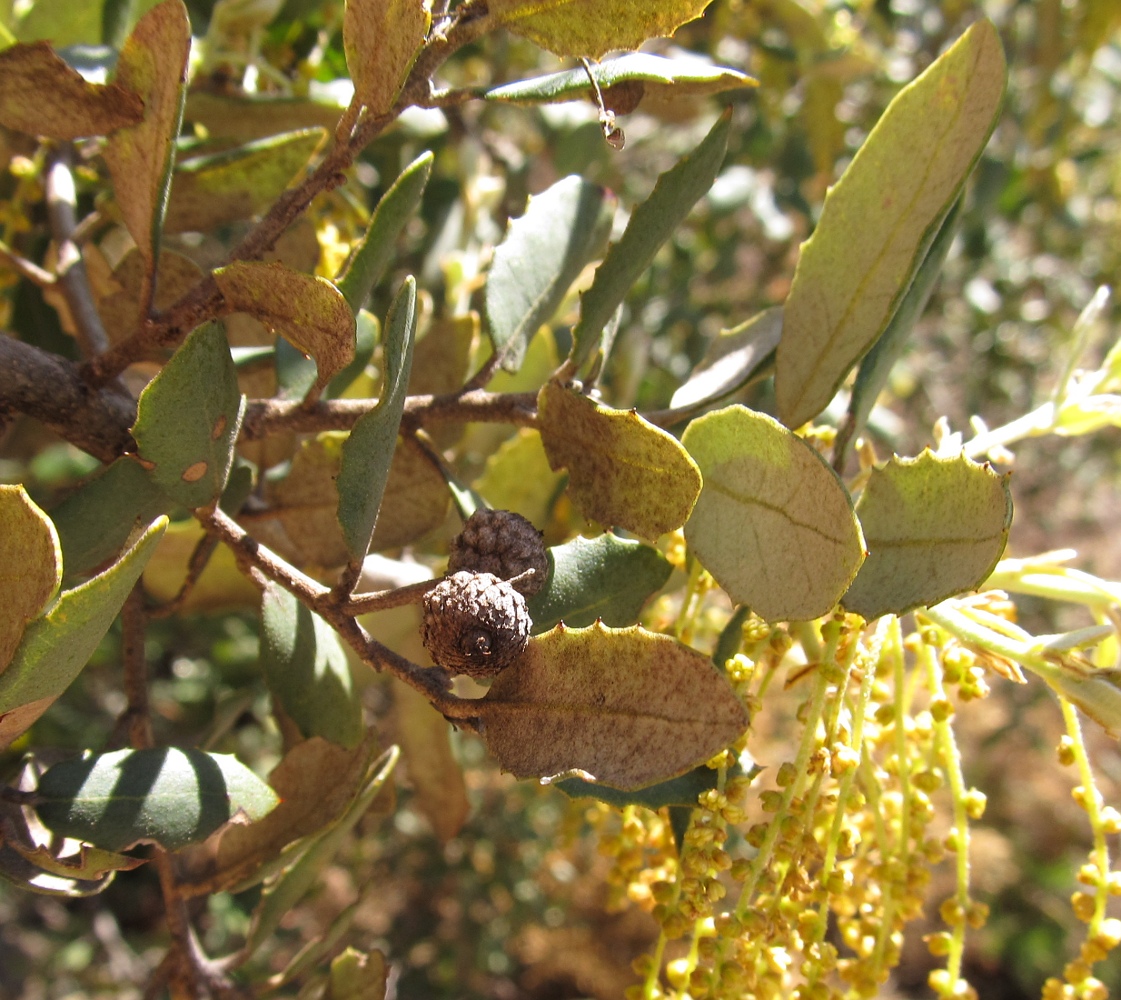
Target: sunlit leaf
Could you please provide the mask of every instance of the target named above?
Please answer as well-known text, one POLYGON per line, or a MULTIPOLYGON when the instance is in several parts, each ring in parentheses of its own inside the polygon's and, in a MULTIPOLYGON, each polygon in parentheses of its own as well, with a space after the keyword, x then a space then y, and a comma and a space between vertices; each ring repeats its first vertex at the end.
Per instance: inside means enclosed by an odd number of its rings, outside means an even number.
POLYGON ((352 947, 348 947, 332 960, 329 979, 325 996, 327 1000, 384 1000, 386 995, 389 969, 385 956, 379 951, 362 952, 352 947))
POLYGON ((106 135, 119 128, 140 123, 144 112, 144 103, 140 96, 117 82, 103 85, 88 82, 62 59, 46 41, 11 46, 0 53, 0 125, 24 133, 61 140, 70 140, 85 136, 106 135))
POLYGON ((0 592, 4 597, 0 610, 0 676, 10 662, 28 623, 42 613, 58 592, 62 574, 62 552, 57 531, 51 520, 30 498, 23 487, 18 485, 0 485, 0 592))
POLYGON ((564 544, 549 548, 550 571, 545 588, 529 600, 529 609, 536 633, 546 632, 561 621, 571 627, 588 626, 600 618, 607 626, 626 626, 635 622, 642 607, 652 594, 664 585, 672 572, 672 565, 653 547, 607 533, 590 540, 579 536, 564 544))
POLYGON ((823 410, 847 373, 884 331, 995 126, 1003 96, 1006 68, 999 38, 991 23, 982 19, 893 100, 841 178, 827 195, 818 226, 803 246, 784 313, 784 332, 777 352, 775 390, 779 414, 787 426, 798 427, 823 410))
POLYGON ((190 21, 182 0, 164 0, 140 19, 120 50, 114 82, 139 95, 144 104, 144 121, 112 133, 103 151, 112 179, 115 194, 127 227, 151 269, 158 251, 160 234, 169 190, 175 143, 181 123, 191 39, 190 21))
POLYGON ((964 457, 940 458, 928 451, 913 459, 896 458, 873 470, 856 508, 869 554, 843 601, 845 608, 872 619, 886 613, 901 614, 919 606, 931 606, 949 597, 979 587, 993 570, 1005 547, 1013 514, 1007 475, 998 475, 990 466, 977 464, 964 457))
MULTIPOLYGON (((212 553, 200 577, 196 580, 179 609, 181 613, 212 612, 253 609, 259 604, 260 592, 240 570, 230 549, 221 544, 212 553)), ((143 583, 146 594, 153 601, 163 603, 175 599, 186 580, 191 557, 207 534, 198 522, 192 519, 175 522, 169 526, 143 573, 143 583)))
POLYGON ((39 818, 53 832, 112 851, 124 849, 138 842, 155 842, 171 851, 202 840, 240 813, 250 820, 260 819, 279 802, 273 790, 231 755, 205 753, 196 749, 161 748, 142 750, 125 750, 99 755, 89 755, 52 766, 40 778, 36 808, 39 818))
POLYGON ((343 24, 343 35, 347 66, 354 84, 357 98, 375 115, 384 114, 391 109, 427 35, 431 21, 430 6, 422 0, 346 0, 343 24))
POLYGON ((635 627, 618 631, 596 623, 585 630, 561 627, 531 640, 525 655, 498 675, 478 707, 480 733, 503 768, 519 777, 548 777, 579 769, 598 781, 624 790, 640 788, 683 774, 735 741, 748 725, 748 715, 723 675, 717 671, 708 658, 668 637, 635 627))
POLYGON ((300 351, 315 359, 317 370, 316 384, 322 387, 354 360, 356 345, 356 327, 354 315, 340 291, 327 279, 302 273, 278 263, 236 261, 212 272, 224 301, 223 312, 244 312, 258 320, 270 331, 279 334, 300 351))
POLYGON ((558 55, 597 58, 614 49, 638 49, 647 39, 671 36, 679 26, 700 16, 711 0, 644 0, 643 4, 629 0, 489 0, 490 13, 507 29, 558 55))
POLYGON ((217 323, 209 323, 195 330, 140 395, 133 432, 142 466, 149 470, 153 481, 168 496, 186 507, 195 508, 214 503, 222 494, 233 462, 234 447, 246 404, 238 389, 237 378, 224 333, 217 323))
POLYGON ((736 404, 706 415, 690 423, 681 440, 700 467, 705 484, 684 532, 691 551, 736 603, 744 604, 769 621, 814 619, 830 611, 850 584, 864 557, 863 541, 848 492, 824 459, 809 445, 773 419, 736 404))
POLYGON ((524 215, 512 221, 503 242, 496 248, 486 287, 486 310, 489 330, 495 352, 505 370, 517 371, 524 359, 528 343, 539 327, 552 317, 586 264, 605 250, 616 202, 614 195, 575 176, 570 175, 531 199, 524 215))
POLYGON ((269 582, 264 589, 261 608, 261 670, 272 696, 305 737, 320 736, 348 748, 356 747, 364 734, 361 705, 355 692, 348 662, 337 633, 322 619, 287 591, 269 582))
POLYGON ((632 411, 615 410, 551 381, 540 390, 538 401, 538 423, 550 467, 569 470, 569 494, 585 516, 604 525, 622 527, 650 540, 681 526, 689 516, 702 484, 696 465, 679 442, 632 411))

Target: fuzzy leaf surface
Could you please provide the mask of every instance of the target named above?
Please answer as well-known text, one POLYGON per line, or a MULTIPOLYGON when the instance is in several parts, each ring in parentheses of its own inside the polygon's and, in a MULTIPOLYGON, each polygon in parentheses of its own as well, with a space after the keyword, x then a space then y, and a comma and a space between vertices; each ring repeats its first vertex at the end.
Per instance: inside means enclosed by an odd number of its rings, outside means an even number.
POLYGON ((856 507, 869 554, 843 601, 844 607, 870 620, 886 613, 901 614, 920 606, 932 606, 951 596, 977 588, 989 576, 1005 549, 1012 518, 1012 504, 1008 483, 1010 474, 1000 475, 991 468, 963 457, 939 458, 928 450, 913 460, 896 458, 874 469, 856 507))
POLYGON ((276 806, 278 799, 272 789, 231 755, 205 753, 196 749, 161 748, 120 751, 68 760, 49 768, 39 781, 37 814, 52 832, 116 852, 140 841, 154 842, 171 851, 202 840, 240 813, 250 820, 260 819, 276 806))
POLYGON ((152 553, 167 524, 167 519, 161 517, 108 569, 79 586, 62 593, 47 614, 29 623, 8 667, 0 676, 0 748, 5 747, 29 727, 69 686, 87 662, 110 627, 152 553))
POLYGON ((614 49, 637 49, 650 38, 671 36, 682 24, 700 17, 710 0, 548 0, 489 0, 490 13, 507 29, 562 57, 585 57, 597 59, 614 49))
POLYGON ((236 261, 214 271, 213 275, 224 300, 226 312, 244 312, 258 320, 271 332, 279 334, 295 347, 315 360, 317 369, 316 384, 323 388, 354 359, 356 347, 356 324, 354 315, 342 293, 327 279, 299 272, 279 263, 236 261))
POLYGON ((104 152, 125 224, 151 269, 154 265, 169 190, 175 143, 181 124, 191 38, 190 21, 182 0, 165 0, 147 12, 138 22, 120 50, 114 82, 138 95, 144 103, 144 118, 139 124, 118 130, 109 137, 104 152))
POLYGON ((884 331, 995 126, 1003 98, 1006 68, 999 37, 991 22, 979 20, 952 47, 895 97, 836 185, 829 191, 815 233, 804 243, 784 312, 784 333, 777 352, 775 388, 778 411, 786 426, 797 428, 823 410, 852 366, 866 353, 884 331))
POLYGON ((498 675, 479 704, 480 733, 503 768, 522 778, 548 777, 579 769, 601 783, 625 790, 641 788, 684 774, 736 740, 748 724, 748 715, 727 681, 706 657, 671 638, 635 627, 616 631, 598 623, 584 629, 557 628, 533 639, 521 659, 498 675))
POLYGON ((848 587, 864 557, 863 541, 848 492, 831 468, 811 446, 770 417, 735 404, 693 420, 681 439, 701 469, 704 485, 684 535, 695 556, 737 604, 746 604, 768 621, 809 620, 830 612, 848 587))
POLYGON ((634 540, 620 538, 612 533, 605 533, 593 539, 577 537, 566 543, 549 549, 550 572, 545 588, 530 599, 528 605, 536 634, 548 631, 562 621, 569 627, 589 626, 599 619, 609 626, 624 626, 634 623, 642 607, 652 594, 664 585, 672 572, 672 566, 657 549, 634 540))
POLYGON ((326 622, 287 591, 270 582, 264 588, 261 607, 261 661, 264 678, 271 694, 305 737, 321 736, 350 749, 358 745, 364 733, 360 703, 354 688, 349 665, 337 634, 326 622))
POLYGON ((675 438, 641 418, 636 412, 608 408, 583 395, 550 381, 541 388, 538 398, 538 418, 542 441, 552 470, 567 468, 569 475, 568 493, 585 516, 606 526, 619 526, 651 540, 686 523, 701 488, 701 477, 695 462, 675 438))
POLYGON ((238 389, 236 373, 224 332, 219 324, 209 323, 196 329, 143 391, 138 402, 136 422, 132 429, 142 466, 148 469, 156 485, 169 497, 186 507, 197 508, 216 502, 223 492, 233 462, 234 446, 246 405, 238 389))
POLYGON ((486 287, 486 310, 492 344, 504 370, 517 371, 524 359, 529 340, 556 312, 572 284, 589 261, 600 255, 606 246, 616 203, 614 195, 575 176, 568 176, 530 199, 525 214, 512 221, 503 242, 496 248, 486 287))
POLYGON ((177 164, 173 173, 164 229, 166 233, 207 232, 232 222, 251 218, 267 209, 308 163, 325 138, 326 129, 312 128, 270 137, 220 152, 191 158, 177 164))
POLYGON ((431 20, 429 5, 421 0, 346 0, 343 24, 344 48, 348 70, 354 83, 356 96, 376 116, 388 112, 392 107, 427 35, 431 20))
POLYGON ((0 485, 0 592, 4 597, 0 612, 0 676, 8 666, 28 624, 45 610, 58 592, 62 575, 62 552, 57 531, 51 520, 30 498, 23 487, 18 485, 0 485))
POLYGON ((684 220, 694 205, 711 187, 725 158, 731 121, 729 111, 720 117, 700 145, 659 178, 651 195, 633 211, 622 237, 612 246, 596 271, 592 286, 582 295, 580 320, 574 329, 570 364, 578 371, 596 349, 602 333, 634 284, 648 268, 658 250, 684 220))
MULTIPOLYGON (((756 85, 757 81, 743 73, 729 68, 709 65, 699 60, 674 59, 649 53, 633 52, 619 57, 590 65, 608 108, 612 107, 610 88, 626 84, 629 90, 639 86, 639 95, 678 96, 704 96, 756 85)), ((595 99, 587 73, 582 67, 503 85, 486 90, 483 95, 486 100, 530 104, 595 99)))
POLYGON ((118 83, 98 84, 88 82, 56 53, 49 43, 41 42, 13 45, 0 53, 0 125, 26 134, 66 141, 93 135, 106 135, 119 128, 135 125, 143 119, 144 104, 140 96, 118 83))
POLYGON ((403 285, 389 310, 385 326, 385 383, 377 407, 359 419, 343 446, 338 481, 338 517, 351 558, 358 559, 364 557, 370 545, 385 491, 393 458, 411 370, 417 320, 415 279, 409 277, 403 285))

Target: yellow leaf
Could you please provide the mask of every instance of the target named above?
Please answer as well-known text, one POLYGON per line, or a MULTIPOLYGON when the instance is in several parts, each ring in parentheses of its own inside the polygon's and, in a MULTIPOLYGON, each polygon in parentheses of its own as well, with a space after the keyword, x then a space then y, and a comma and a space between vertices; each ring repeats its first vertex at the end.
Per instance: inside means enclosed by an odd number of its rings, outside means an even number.
POLYGON ((384 114, 391 109, 423 44, 431 22, 429 6, 421 0, 347 0, 343 25, 344 47, 347 65, 354 83, 356 96, 375 115, 384 114))

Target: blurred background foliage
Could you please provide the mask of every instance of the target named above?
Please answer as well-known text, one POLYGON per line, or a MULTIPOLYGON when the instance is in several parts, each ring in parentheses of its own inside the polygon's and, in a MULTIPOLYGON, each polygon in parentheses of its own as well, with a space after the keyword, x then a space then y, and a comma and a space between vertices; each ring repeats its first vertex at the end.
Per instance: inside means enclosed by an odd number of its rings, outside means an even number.
MULTIPOLYGON (((1066 361, 1072 324, 1099 284, 1115 284, 1121 269, 1121 10, 1114 0, 820 2, 816 0, 716 0, 704 16, 652 50, 702 58, 754 74, 760 86, 712 99, 648 100, 619 119, 628 140, 619 152, 605 142, 591 103, 518 108, 475 101, 438 111, 412 111, 367 150, 347 183, 312 207, 320 273, 333 276, 376 201, 405 165, 427 148, 436 152, 434 177, 371 312, 382 317, 403 275, 419 275, 432 357, 480 300, 489 254, 530 194, 573 172, 615 190, 625 211, 647 196, 657 176, 698 143, 725 102, 736 107, 731 148, 721 177, 632 293, 602 385, 604 397, 618 407, 664 408, 714 336, 786 297, 801 241, 811 230, 825 194, 893 96, 979 15, 994 20, 1011 66, 1004 115, 969 188, 961 232, 931 302, 871 424, 880 451, 917 454, 940 416, 962 431, 975 414, 994 427, 1046 401, 1066 361)), ((635 978, 630 964, 657 936, 653 919, 611 881, 642 862, 642 847, 628 840, 628 815, 500 775, 476 740, 454 737, 470 811, 462 831, 443 837, 438 817, 452 802, 420 801, 403 766, 396 790, 372 810, 309 904, 292 914, 262 961, 275 968, 345 914, 344 938, 391 957, 398 998, 616 998, 635 978)), ((985 821, 975 829, 977 889, 994 916, 971 941, 969 976, 983 998, 1031 997, 1070 955, 1064 941, 1077 927, 1065 900, 1086 845, 1085 819, 1051 764, 1061 722, 1040 686, 1005 686, 960 714, 967 780, 990 796, 985 821)), ((0 998, 126 997, 160 953, 164 932, 156 875, 143 868, 122 878, 101 898, 63 902, 0 890, 0 998)), ((154 622, 148 639, 156 740, 234 752, 263 775, 279 758, 281 744, 258 672, 255 618, 231 613, 154 622)), ((239 19, 231 4, 188 3, 199 44, 192 99, 251 91, 291 96, 292 121, 272 121, 269 132, 333 119, 348 84, 341 40, 342 0, 259 0, 239 19)), ((1121 578, 1119 431, 1025 442, 1017 454, 1012 556, 1074 546, 1083 567, 1108 578, 1121 578)), ((29 746, 59 753, 111 745, 122 704, 115 632, 64 698, 0 762, 6 781, 29 746)), ((22 482, 47 509, 97 463, 25 420, 0 439, 0 482, 22 482)), ((50 240, 33 145, 7 133, 0 137, 0 238, 37 260, 50 240)), ((99 41, 120 7, 40 1, 0 4, 0 13, 21 38, 52 37, 61 44, 99 41)), ((470 86, 518 80, 562 65, 523 40, 505 36, 476 42, 442 71, 448 85, 470 86)), ((510 492, 522 470, 512 429, 470 427, 453 452, 462 479, 510 492)), ((29 285, 0 268, 2 322, 29 342, 73 355, 55 313, 29 285)), ((254 900, 219 894, 196 915, 207 949, 236 947, 254 900)), ((760 763, 785 759, 792 730, 776 690, 749 748, 760 763)), ((891 990, 922 997, 931 962, 915 926, 891 990)), ((395 739, 388 679, 363 677, 368 716, 395 739)), ((529 498, 553 541, 568 535, 576 521, 551 493, 529 498)), ((1095 758, 1105 801, 1117 803, 1121 769, 1115 745, 1103 739, 1095 758)), ((538 338, 524 376, 507 387, 534 387, 551 367, 548 338, 538 338)), ((414 546, 413 557, 438 567, 452 528, 446 524, 414 546)), ((408 608, 372 625, 380 637, 416 635, 408 608)), ((80 170, 82 209, 92 211, 101 184, 93 161, 80 170)), ((575 301, 552 330, 562 356, 575 301)), ((675 610, 668 599, 653 604, 647 620, 655 627, 675 610)), ((945 893, 952 873, 935 871, 932 899, 945 893)), ((767 411, 768 387, 740 398, 767 411)), ((1090 347, 1096 362, 1108 345, 1104 336, 1090 347)))

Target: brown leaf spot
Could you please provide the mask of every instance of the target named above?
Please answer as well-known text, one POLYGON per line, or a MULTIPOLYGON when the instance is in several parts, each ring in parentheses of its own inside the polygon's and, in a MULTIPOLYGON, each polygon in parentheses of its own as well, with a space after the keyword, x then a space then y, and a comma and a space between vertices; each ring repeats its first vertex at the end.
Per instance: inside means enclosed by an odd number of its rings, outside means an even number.
POLYGON ((208 463, 204 461, 199 461, 187 467, 182 474, 182 478, 184 482, 193 483, 199 481, 207 473, 208 467, 208 463))
POLYGON ((215 423, 211 433, 211 439, 216 441, 221 437, 227 427, 228 421, 226 415, 220 415, 215 423))

